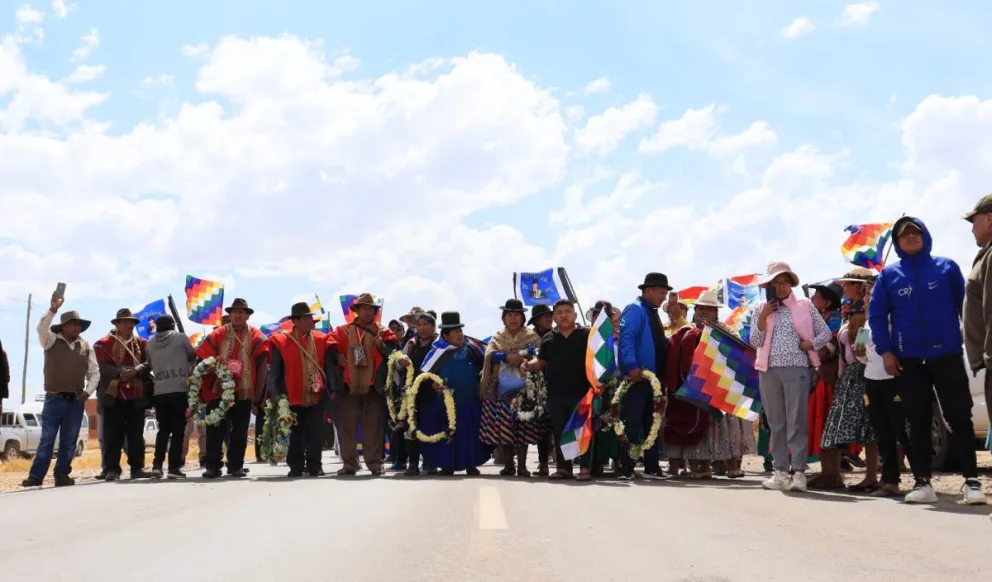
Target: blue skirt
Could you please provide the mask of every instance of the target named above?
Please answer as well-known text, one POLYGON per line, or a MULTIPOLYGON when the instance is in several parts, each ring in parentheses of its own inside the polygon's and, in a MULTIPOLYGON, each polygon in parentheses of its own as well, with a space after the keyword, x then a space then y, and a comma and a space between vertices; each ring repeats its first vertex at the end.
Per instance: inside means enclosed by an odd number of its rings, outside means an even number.
MULTIPOLYGON (((456 402, 456 431, 451 441, 443 440, 437 443, 419 443, 420 451, 426 465, 448 471, 462 471, 483 465, 491 458, 493 447, 485 444, 479 439, 482 412, 480 401, 471 401, 462 403, 456 402)), ((443 399, 439 397, 426 399, 418 410, 418 425, 421 432, 428 435, 443 431, 448 425, 443 399)))

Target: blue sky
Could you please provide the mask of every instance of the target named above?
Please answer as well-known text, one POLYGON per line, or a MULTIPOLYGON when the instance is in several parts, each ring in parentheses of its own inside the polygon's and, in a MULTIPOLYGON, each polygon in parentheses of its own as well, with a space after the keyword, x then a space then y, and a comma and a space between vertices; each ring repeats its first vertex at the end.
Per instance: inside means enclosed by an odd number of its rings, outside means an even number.
MULTIPOLYGON (((58 2, 0 1, 0 146, 0 201, 6 208, 0 246, 5 275, 0 285, 0 336, 8 353, 19 392, 26 293, 36 294, 31 330, 57 280, 69 283, 67 304, 97 321, 87 336, 95 341, 119 306, 136 307, 172 292, 181 305, 184 274, 228 281, 228 297, 245 296, 259 311, 257 324, 283 315, 294 300, 368 290, 386 296, 386 315, 394 318, 414 304, 462 311, 474 336, 495 332, 498 305, 511 293, 511 271, 567 266, 586 304, 602 297, 626 303, 646 271, 665 270, 678 287, 708 283, 721 276, 760 271, 769 259, 786 257, 808 281, 839 275, 845 268, 837 250, 846 224, 894 219, 902 212, 918 213, 934 227, 938 250, 967 265, 974 245, 958 218, 987 187, 986 125, 992 124, 987 67, 989 6, 975 2, 948 2, 937 7, 915 2, 642 2, 506 2, 479 7, 454 2, 361 4, 337 2, 69 2, 64 17, 58 2)), ((41 350, 31 348, 28 392, 40 388, 41 350)))

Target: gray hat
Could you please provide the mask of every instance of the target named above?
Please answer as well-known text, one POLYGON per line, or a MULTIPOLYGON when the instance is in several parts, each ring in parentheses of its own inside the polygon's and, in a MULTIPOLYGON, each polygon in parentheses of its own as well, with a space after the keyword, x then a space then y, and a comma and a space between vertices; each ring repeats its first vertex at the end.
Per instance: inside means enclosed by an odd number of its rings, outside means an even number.
POLYGON ((987 194, 980 199, 972 211, 962 217, 971 223, 977 215, 992 213, 992 194, 987 194))
POLYGON ((52 325, 50 328, 53 333, 57 334, 61 333, 63 326, 72 321, 79 321, 81 328, 80 333, 84 332, 90 327, 91 321, 81 318, 79 311, 68 311, 61 314, 59 324, 52 325))

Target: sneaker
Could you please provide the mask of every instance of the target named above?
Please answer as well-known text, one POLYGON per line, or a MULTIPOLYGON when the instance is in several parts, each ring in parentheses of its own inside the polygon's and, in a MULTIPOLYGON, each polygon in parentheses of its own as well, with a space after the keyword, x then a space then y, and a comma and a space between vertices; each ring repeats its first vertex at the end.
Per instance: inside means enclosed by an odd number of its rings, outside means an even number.
POLYGON ((618 474, 618 480, 623 481, 633 481, 634 476, 632 471, 623 471, 618 474))
POLYGON ((660 472, 649 471, 645 470, 639 475, 643 478, 647 480, 655 480, 660 481, 669 479, 670 477, 660 472))
POLYGON ((790 487, 791 491, 803 492, 807 492, 807 480, 806 476, 804 472, 796 471, 792 476, 790 487))
POLYGON ((290 478, 299 478, 303 476, 304 472, 301 470, 292 469, 288 472, 287 477, 290 478))
POLYGON ((142 469, 137 470, 132 470, 130 473, 130 480, 146 479, 151 478, 152 474, 142 469))
POLYGON ((120 473, 119 473, 112 471, 108 471, 105 477, 105 481, 110 482, 116 481, 120 479, 120 473))
POLYGON ((777 470, 770 479, 767 480, 762 483, 762 488, 769 490, 785 491, 790 488, 791 482, 787 472, 783 471, 777 470))
POLYGON ((43 483, 43 480, 38 478, 29 476, 29 477, 23 480, 21 484, 22 487, 41 487, 43 483))
POLYGON ((178 470, 170 470, 167 474, 167 479, 173 480, 178 479, 186 479, 186 474, 178 470))
POLYGON ((938 498, 929 481, 918 481, 911 492, 906 495, 904 499, 904 503, 925 504, 936 503, 938 498))
POLYGON ((390 471, 395 472, 400 472, 405 471, 407 467, 407 463, 393 463, 389 468, 390 471))
POLYGON ((983 505, 987 503, 986 497, 982 491, 980 482, 974 479, 967 480, 962 488, 963 498, 961 503, 967 505, 983 505))
POLYGON ((57 476, 53 479, 55 480, 55 487, 62 487, 71 486, 75 485, 75 480, 71 477, 67 475, 57 476))
POLYGON ((151 477, 155 479, 161 479, 163 476, 163 471, 161 467, 153 467, 152 471, 151 472, 151 477))
POLYGON ((216 479, 222 477, 222 472, 217 469, 207 469, 202 475, 202 479, 216 479))
POLYGON ((403 473, 404 476, 419 476, 420 472, 419 468, 415 465, 411 465, 403 473))
POLYGON ((238 478, 238 479, 247 477, 247 471, 243 469, 237 469, 233 470, 228 470, 228 477, 234 478, 238 478))

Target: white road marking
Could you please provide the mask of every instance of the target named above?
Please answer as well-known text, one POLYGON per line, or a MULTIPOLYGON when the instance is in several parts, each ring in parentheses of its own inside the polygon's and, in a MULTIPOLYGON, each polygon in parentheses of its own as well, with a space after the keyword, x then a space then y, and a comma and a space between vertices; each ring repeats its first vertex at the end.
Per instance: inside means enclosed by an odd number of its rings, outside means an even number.
POLYGON ((479 490, 479 530, 503 530, 508 529, 508 526, 499 491, 496 487, 490 486, 482 486, 479 490))

